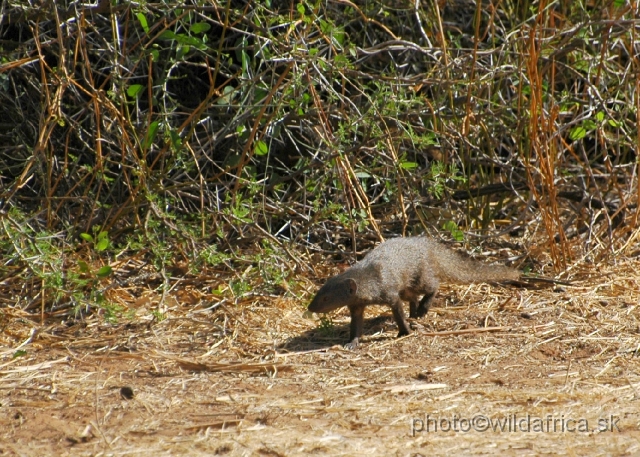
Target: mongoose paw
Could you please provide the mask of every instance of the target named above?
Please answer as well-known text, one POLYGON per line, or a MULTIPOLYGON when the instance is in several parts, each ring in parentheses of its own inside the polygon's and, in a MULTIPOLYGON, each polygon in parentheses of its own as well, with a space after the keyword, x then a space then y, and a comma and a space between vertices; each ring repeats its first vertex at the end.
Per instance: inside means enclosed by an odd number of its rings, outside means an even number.
POLYGON ((421 318, 425 316, 428 312, 429 310, 429 306, 427 305, 420 305, 422 306, 418 306, 415 313, 415 317, 417 318, 421 318))
POLYGON ((358 346, 359 342, 358 338, 354 338, 353 340, 349 342, 344 345, 344 348, 348 350, 355 350, 358 346))
POLYGON ((411 334, 411 332, 409 331, 400 330, 397 336, 398 338, 401 337, 406 336, 411 334))
POLYGON ((423 329, 424 327, 423 325, 418 323, 418 322, 413 321, 409 323, 409 326, 412 331, 415 331, 419 329, 423 329))

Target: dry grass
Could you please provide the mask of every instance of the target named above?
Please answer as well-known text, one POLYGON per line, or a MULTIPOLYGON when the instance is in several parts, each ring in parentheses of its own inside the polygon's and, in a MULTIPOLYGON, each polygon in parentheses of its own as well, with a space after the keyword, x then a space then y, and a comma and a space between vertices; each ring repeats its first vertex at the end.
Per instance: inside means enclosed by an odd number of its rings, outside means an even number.
POLYGON ((437 1, 211 2, 207 5, 101 2, 94 6, 56 2, 8 2, 0 23, 0 220, 0 455, 303 455, 550 454, 640 455, 640 330, 638 257, 638 96, 638 2, 437 1), (348 315, 342 310, 328 326, 302 316, 315 285, 330 274, 320 264, 326 254, 347 262, 384 237, 423 233, 466 241, 466 247, 486 247, 507 233, 515 266, 571 282, 571 286, 537 289, 478 285, 444 288, 427 318, 414 323, 415 333, 401 339, 387 309, 369 309, 363 346, 347 352, 348 315), (507 431, 433 431, 433 417, 460 429, 512 418, 507 431), (513 431, 523 418, 544 431, 513 431))
POLYGON ((160 306, 160 296, 144 295, 142 286, 111 290, 123 305, 139 311, 129 322, 109 324, 96 314, 67 324, 51 317, 41 326, 28 314, 14 308, 3 308, 0 356, 0 450, 3 455, 300 455, 304 454, 337 455, 517 454, 630 455, 640 454, 640 329, 638 260, 621 260, 615 267, 575 269, 572 286, 534 290, 480 285, 444 288, 427 318, 414 323, 418 330, 408 337, 395 339, 396 327, 387 309, 374 307, 367 314, 365 343, 355 352, 342 349, 348 330, 348 313, 334 315, 334 327, 322 332, 315 321, 303 318, 304 303, 290 299, 254 296, 238 304, 209 305, 215 298, 200 291, 206 280, 181 283, 163 298, 164 320, 156 321, 147 310, 160 306), (421 431, 428 418, 447 419, 464 429, 474 417, 482 427, 481 415, 494 420, 517 419, 541 420, 545 431, 487 431, 421 431), (598 431, 598 420, 614 418, 613 431, 598 431), (563 419, 565 427, 584 427, 587 420, 590 431, 561 431, 563 419), (25 351, 21 357, 13 357, 17 350, 25 351))

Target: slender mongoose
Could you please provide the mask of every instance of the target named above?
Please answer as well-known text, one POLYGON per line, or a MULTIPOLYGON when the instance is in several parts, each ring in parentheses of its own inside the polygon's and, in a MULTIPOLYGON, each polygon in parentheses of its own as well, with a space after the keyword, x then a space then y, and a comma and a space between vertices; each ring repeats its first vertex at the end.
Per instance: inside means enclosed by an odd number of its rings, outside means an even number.
POLYGON ((399 329, 398 337, 411 333, 402 308, 402 300, 410 302, 410 318, 417 318, 425 315, 441 281, 455 283, 489 282, 516 280, 521 276, 520 271, 501 265, 489 265, 470 259, 465 258, 434 240, 426 237, 406 237, 391 239, 384 242, 371 251, 360 261, 342 273, 327 280, 317 293, 309 305, 307 310, 317 313, 326 313, 345 306, 349 308, 351 316, 350 339, 345 347, 355 349, 363 332, 364 310, 367 305, 382 304, 390 306, 399 329))

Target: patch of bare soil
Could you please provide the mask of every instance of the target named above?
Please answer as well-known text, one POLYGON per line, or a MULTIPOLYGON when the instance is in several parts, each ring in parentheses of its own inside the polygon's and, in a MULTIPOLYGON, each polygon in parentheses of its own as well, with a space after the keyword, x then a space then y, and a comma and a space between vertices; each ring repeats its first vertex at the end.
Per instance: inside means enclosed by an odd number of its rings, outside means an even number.
POLYGON ((592 279, 579 277, 572 286, 539 290, 480 285, 443 287, 427 317, 412 323, 417 331, 400 340, 389 310, 380 306, 367 309, 364 343, 354 352, 341 348, 348 335, 348 315, 344 310, 333 316, 334 326, 320 329, 317 321, 303 318, 305 302, 258 296, 240 303, 205 309, 190 304, 189 289, 173 292, 163 321, 153 321, 148 311, 155 299, 131 301, 127 306, 145 308, 129 323, 107 324, 100 315, 73 322, 37 325, 33 316, 11 308, 0 309, 2 332, 0 355, 0 455, 8 455, 344 455, 534 455, 557 454, 586 455, 638 455, 640 451, 640 263, 628 261, 592 279))

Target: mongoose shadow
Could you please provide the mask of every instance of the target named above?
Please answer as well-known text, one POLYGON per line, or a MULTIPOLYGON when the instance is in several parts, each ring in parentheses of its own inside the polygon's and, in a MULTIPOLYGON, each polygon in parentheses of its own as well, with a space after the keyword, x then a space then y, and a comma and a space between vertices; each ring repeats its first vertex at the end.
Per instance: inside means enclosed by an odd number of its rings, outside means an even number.
POLYGON ((409 301, 411 318, 419 318, 426 315, 441 282, 458 283, 516 281, 522 276, 519 271, 503 265, 490 265, 464 257, 432 239, 425 237, 407 237, 391 239, 381 244, 371 251, 360 261, 342 273, 327 280, 317 293, 308 307, 309 311, 317 313, 327 313, 342 307, 349 308, 351 318, 349 342, 344 346, 352 350, 357 346, 364 330, 364 311, 367 306, 376 304, 389 306, 399 330, 398 337, 411 334, 403 309, 403 301, 409 301))
MULTIPOLYGON (((349 333, 350 324, 333 324, 330 328, 326 329, 316 328, 302 333, 289 339, 277 347, 280 350, 284 350, 292 353, 317 350, 328 348, 338 345, 343 345, 346 338, 349 333)), ((381 315, 367 320, 364 324, 364 332, 367 334, 374 334, 388 329, 393 320, 390 315, 381 315)))

